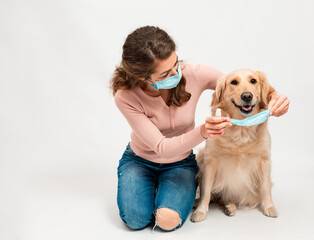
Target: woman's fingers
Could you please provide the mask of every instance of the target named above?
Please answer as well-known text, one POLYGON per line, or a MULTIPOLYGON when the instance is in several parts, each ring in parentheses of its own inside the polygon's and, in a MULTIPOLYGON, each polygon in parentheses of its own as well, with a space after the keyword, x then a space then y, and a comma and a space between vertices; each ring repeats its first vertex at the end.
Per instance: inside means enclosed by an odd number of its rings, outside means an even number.
POLYGON ((217 138, 225 134, 223 133, 221 134, 209 134, 209 137, 213 138, 217 138))
POLYGON ((273 111, 272 115, 275 116, 279 117, 280 116, 284 114, 284 112, 287 112, 289 108, 290 101, 289 99, 285 99, 283 103, 282 101, 282 104, 274 111, 273 111))
POLYGON ((268 109, 272 109, 273 107, 276 103, 280 96, 278 93, 274 92, 272 95, 270 102, 268 104, 268 109))
POLYGON ((207 133, 210 134, 220 134, 224 133, 226 129, 224 127, 223 129, 217 130, 215 130, 207 129, 207 133))
POLYGON ((231 124, 231 122, 230 118, 226 117, 207 117, 205 121, 208 123, 216 124, 219 123, 226 122, 230 122, 231 124))
POLYGON ((225 133, 225 129, 228 127, 232 126, 232 124, 230 118, 226 117, 215 116, 213 117, 207 117, 205 120, 205 131, 207 132, 208 136, 212 138, 216 138, 221 136, 225 133))
POLYGON ((278 116, 278 117, 283 115, 287 113, 288 112, 288 108, 286 108, 286 109, 279 113, 278 116))
POLYGON ((290 101, 289 100, 286 95, 280 95, 279 97, 272 100, 269 105, 269 109, 271 109, 270 114, 271 115, 277 116, 278 114, 279 113, 283 111, 287 106, 289 106, 290 101))
POLYGON ((225 122, 221 123, 218 123, 214 124, 210 123, 206 123, 205 127, 209 130, 220 130, 233 125, 229 122, 225 122))
POLYGON ((225 129, 228 127, 232 126, 230 118, 222 117, 209 117, 206 119, 205 128, 209 137, 214 138, 221 136, 225 133, 225 129))

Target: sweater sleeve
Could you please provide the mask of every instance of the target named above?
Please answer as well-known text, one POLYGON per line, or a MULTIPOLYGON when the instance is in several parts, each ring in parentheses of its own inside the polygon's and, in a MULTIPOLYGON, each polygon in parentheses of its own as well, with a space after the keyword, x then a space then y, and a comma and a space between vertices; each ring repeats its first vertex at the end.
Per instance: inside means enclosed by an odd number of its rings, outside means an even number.
POLYGON ((118 108, 128 122, 134 133, 143 143, 148 146, 155 152, 159 155, 164 158, 169 158, 174 157, 190 150, 205 140, 202 136, 200 130, 200 126, 197 127, 182 135, 169 138, 166 138, 148 117, 144 113, 139 106, 130 99, 120 95, 118 90, 115 97, 115 102, 118 108))
POLYGON ((221 76, 225 75, 224 73, 212 67, 207 65, 201 64, 190 63, 188 69, 188 73, 201 87, 203 91, 207 89, 215 90, 217 81, 221 76))

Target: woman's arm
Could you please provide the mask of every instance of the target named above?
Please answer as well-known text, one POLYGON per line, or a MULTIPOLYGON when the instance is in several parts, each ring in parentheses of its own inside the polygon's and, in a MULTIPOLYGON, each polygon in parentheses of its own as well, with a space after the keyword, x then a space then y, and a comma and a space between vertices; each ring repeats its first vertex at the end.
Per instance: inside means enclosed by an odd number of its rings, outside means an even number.
POLYGON ((136 108, 122 97, 123 96, 117 97, 116 95, 115 100, 117 106, 128 122, 134 133, 144 144, 148 146, 159 155, 165 158, 170 158, 188 151, 192 149, 203 141, 205 140, 201 133, 201 126, 199 126, 186 133, 179 136, 168 138, 163 135, 160 131, 149 119, 141 110, 136 108))

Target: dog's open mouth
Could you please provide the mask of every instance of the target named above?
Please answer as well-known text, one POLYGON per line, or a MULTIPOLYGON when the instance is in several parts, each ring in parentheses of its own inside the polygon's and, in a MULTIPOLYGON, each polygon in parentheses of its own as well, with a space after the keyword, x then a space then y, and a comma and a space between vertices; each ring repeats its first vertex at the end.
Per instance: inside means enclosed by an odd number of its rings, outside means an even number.
POLYGON ((255 106, 255 105, 246 104, 246 105, 241 106, 236 104, 234 100, 232 100, 233 104, 238 108, 239 108, 242 113, 246 115, 248 115, 252 113, 253 109, 255 106))

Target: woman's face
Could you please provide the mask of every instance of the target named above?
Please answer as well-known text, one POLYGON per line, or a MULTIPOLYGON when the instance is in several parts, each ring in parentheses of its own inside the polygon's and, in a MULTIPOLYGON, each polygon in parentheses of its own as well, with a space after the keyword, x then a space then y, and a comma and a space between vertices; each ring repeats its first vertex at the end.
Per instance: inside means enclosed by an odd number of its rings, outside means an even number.
POLYGON ((179 73, 177 72, 178 66, 178 57, 176 53, 174 52, 172 52, 172 53, 167 59, 163 60, 156 60, 157 66, 154 73, 152 74, 151 75, 150 80, 152 80, 154 82, 160 81, 172 76, 176 75, 179 73))

